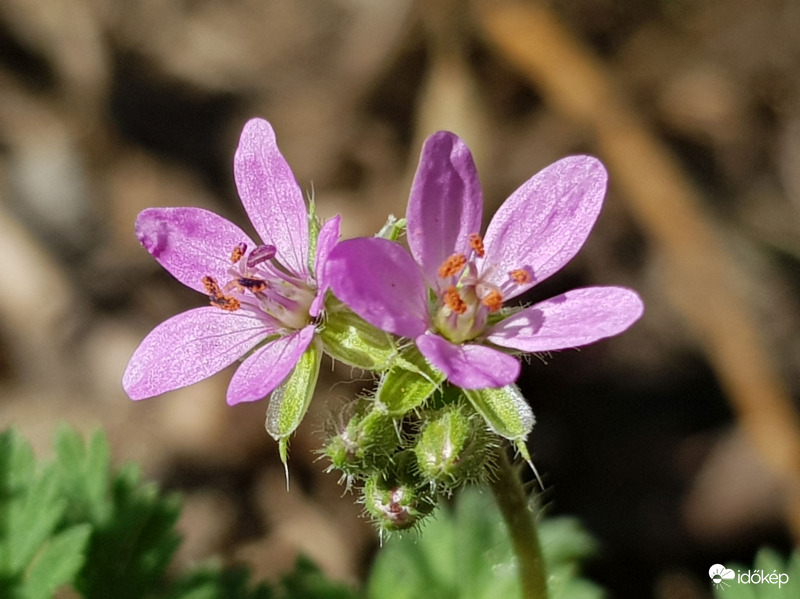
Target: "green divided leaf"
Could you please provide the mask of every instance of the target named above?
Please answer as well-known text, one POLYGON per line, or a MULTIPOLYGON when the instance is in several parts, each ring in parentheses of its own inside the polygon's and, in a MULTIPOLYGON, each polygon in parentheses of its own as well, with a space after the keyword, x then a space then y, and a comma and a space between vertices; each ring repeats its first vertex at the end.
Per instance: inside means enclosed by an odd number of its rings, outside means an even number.
POLYGON ((204 567, 172 579, 165 573, 180 540, 174 528, 180 508, 177 496, 163 496, 155 485, 142 483, 137 467, 130 465, 113 474, 110 468, 109 446, 104 435, 97 431, 86 444, 75 430, 63 426, 56 435, 56 459, 48 464, 38 466, 30 445, 12 429, 0 434, 0 599, 52 599, 63 586, 70 585, 75 592, 68 595, 89 599, 354 599, 357 595, 348 588, 328 581, 316 567, 306 560, 299 560, 296 569, 275 587, 250 583, 247 571, 204 567))
POLYGON ((135 599, 142 596, 144 591, 157 587, 179 543, 179 538, 174 529, 180 510, 179 502, 176 496, 161 497, 155 484, 141 484, 138 469, 134 466, 127 466, 122 469, 113 482, 110 491, 111 515, 107 520, 94 522, 95 530, 87 561, 93 566, 79 579, 79 587, 88 598, 113 597, 117 599, 135 599))
POLYGON ((58 531, 68 501, 60 495, 59 471, 51 464, 41 470, 37 468, 32 449, 16 431, 6 431, 0 435, 0 596, 24 599, 49 599, 57 588, 71 581, 84 562, 84 552, 90 532, 89 526, 74 526, 58 531))
POLYGON ((49 599, 58 588, 70 582, 86 599, 112 596, 116 599, 139 598, 158 585, 178 543, 173 527, 178 515, 178 503, 174 497, 161 498, 154 485, 142 485, 135 467, 124 468, 113 480, 109 472, 109 451, 104 435, 96 433, 87 447, 78 433, 63 427, 56 436, 56 461, 38 469, 31 448, 17 432, 9 431, 0 435, 0 596, 24 599, 49 599))
POLYGON ((110 474, 110 454, 106 437, 97 431, 86 445, 79 433, 63 426, 57 433, 55 445, 59 479, 59 493, 68 504, 63 516, 63 525, 90 525, 92 532, 87 552, 87 567, 80 572, 75 581, 76 588, 88 599, 112 596, 116 599, 135 599, 143 596, 160 585, 165 571, 180 540, 173 528, 179 513, 179 502, 176 496, 162 497, 155 485, 142 483, 137 467, 131 465, 124 467, 115 475, 110 474))

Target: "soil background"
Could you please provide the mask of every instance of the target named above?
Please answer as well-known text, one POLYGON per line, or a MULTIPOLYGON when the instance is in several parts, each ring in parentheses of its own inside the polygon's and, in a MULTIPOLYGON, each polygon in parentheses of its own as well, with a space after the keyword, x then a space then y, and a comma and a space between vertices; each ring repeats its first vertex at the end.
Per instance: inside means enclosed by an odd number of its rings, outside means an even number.
POLYGON ((265 401, 229 409, 223 399, 230 371, 164 397, 133 403, 121 391, 120 377, 134 348, 154 325, 178 312, 205 302, 170 278, 139 245, 132 229, 137 212, 149 206, 202 206, 248 226, 233 184, 232 159, 242 125, 256 115, 269 120, 302 188, 313 193, 322 217, 343 214, 343 238, 374 234, 389 213, 402 216, 423 138, 439 128, 459 133, 473 150, 484 187, 487 219, 513 190, 538 170, 566 154, 591 153, 608 163, 611 180, 604 210, 584 250, 564 269, 523 298, 533 302, 581 285, 626 285, 639 291, 648 307, 644 319, 625 334, 590 347, 531 359, 519 381, 539 420, 528 443, 545 484, 543 499, 547 513, 578 515, 602 546, 586 572, 617 598, 710 598, 709 568, 713 563, 750 562, 757 548, 770 545, 787 554, 800 535, 800 459, 796 410, 800 384, 800 4, 792 0, 555 0, 551 2, 295 0, 3 0, 0 4, 0 256, 5 290, 0 295, 0 427, 18 426, 46 456, 59 421, 108 431, 116 461, 139 461, 148 477, 185 496, 179 565, 214 557, 251 565, 258 577, 276 577, 305 552, 333 577, 358 583, 378 546, 375 531, 314 454, 325 419, 364 384, 357 374, 327 362, 310 412, 290 446, 291 491, 287 494, 276 445, 263 429, 265 401))

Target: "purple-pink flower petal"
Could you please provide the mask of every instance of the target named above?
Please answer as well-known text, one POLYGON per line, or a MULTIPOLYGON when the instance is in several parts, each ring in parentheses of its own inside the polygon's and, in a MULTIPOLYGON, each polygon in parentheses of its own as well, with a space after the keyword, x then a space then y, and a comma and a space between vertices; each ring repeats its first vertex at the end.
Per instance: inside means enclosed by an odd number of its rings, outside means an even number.
POLYGON ((177 315, 160 324, 142 341, 129 362, 123 377, 123 387, 130 398, 135 400, 148 398, 165 392, 184 387, 204 379, 218 372, 238 359, 270 334, 263 322, 243 312, 232 314, 211 306, 193 309, 177 315))
POLYGON ((326 268, 326 276, 332 292, 356 313, 372 325, 399 336, 415 337, 427 330, 429 319, 427 301, 427 290, 418 266, 404 248, 398 244, 381 238, 358 238, 339 243, 330 253, 326 268))
POLYGON ((634 291, 620 287, 590 287, 570 291, 527 308, 495 325, 490 331, 486 339, 494 344, 527 352, 542 352, 583 346, 623 332, 642 316, 644 309, 642 301, 634 291))
POLYGON ((510 271, 525 268, 532 276, 530 283, 518 286, 505 295, 506 299, 516 296, 561 269, 582 247, 599 214, 606 189, 607 173, 601 162, 591 156, 574 156, 560 160, 542 170, 517 189, 498 210, 488 227, 484 240, 486 255, 484 265, 486 281, 500 286, 506 280, 510 271))
POLYGON ((252 119, 244 126, 234 160, 234 176, 241 200, 253 225, 264 243, 277 247, 278 259, 297 273, 308 273, 308 258, 309 232, 307 208, 300 188, 290 167, 278 148, 274 132, 270 124, 262 119, 252 119))
POLYGON ((206 293, 202 280, 204 276, 211 276, 218 280, 224 280, 231 265, 230 258, 231 252, 238 243, 246 243, 250 248, 255 244, 240 228, 226 219, 210 211, 189 207, 149 208, 139 213, 135 228, 137 237, 148 252, 175 278, 192 289, 206 293))
POLYGON ((413 256, 420 266, 427 281, 432 285, 436 282, 438 267, 455 252, 467 254, 469 250, 469 234, 480 233, 482 214, 482 190, 470 151, 459 137, 447 131, 439 131, 426 140, 411 190, 407 212, 407 238, 413 256))
POLYGON ((338 215, 324 223, 319 232, 317 241, 314 271, 317 283, 317 295, 312 304, 309 312, 312 317, 317 317, 323 307, 325 292, 328 286, 325 265, 328 259, 329 254, 338 242, 340 233, 340 223, 341 217, 338 215))
POLYGON ((315 326, 310 325, 294 333, 275 339, 257 350, 244 361, 234 374, 229 385, 226 398, 228 405, 235 405, 242 402, 256 401, 264 398, 283 382, 295 366, 313 339, 315 326))
POLYGON ((521 367, 519 360, 514 357, 489 347, 481 345, 455 345, 440 336, 432 334, 425 334, 416 338, 416 343, 420 351, 431 364, 444 373, 450 382, 465 389, 497 388, 513 383, 518 378, 521 367))

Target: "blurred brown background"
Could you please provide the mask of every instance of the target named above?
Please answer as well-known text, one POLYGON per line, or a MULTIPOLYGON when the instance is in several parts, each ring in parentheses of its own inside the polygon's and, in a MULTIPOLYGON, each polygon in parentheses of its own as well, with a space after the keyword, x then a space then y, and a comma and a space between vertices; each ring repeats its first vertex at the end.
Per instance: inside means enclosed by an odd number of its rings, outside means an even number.
POLYGON ((644 319, 625 335, 582 350, 532 360, 520 382, 539 419, 529 444, 545 480, 544 502, 551 514, 576 514, 598 537, 603 551, 587 570, 617 597, 709 597, 707 569, 716 562, 745 561, 764 543, 786 551, 800 538, 800 445, 795 407, 800 389, 800 235, 800 4, 792 0, 556 0, 549 3, 321 0, 3 0, 0 4, 0 255, 5 275, 0 301, 0 426, 17 425, 45 455, 58 421, 109 431, 116 460, 138 460, 149 476, 185 493, 183 564, 215 555, 253 565, 258 576, 275 576, 305 551, 335 577, 354 582, 365 574, 377 537, 314 455, 327 412, 359 387, 349 369, 326 370, 310 413, 290 447, 291 491, 287 495, 274 443, 261 426, 266 404, 225 407, 226 373, 170 395, 134 404, 121 392, 120 376, 135 346, 160 320, 205 301, 169 278, 139 245, 132 231, 136 213, 149 205, 195 205, 215 210, 243 225, 247 222, 235 193, 230 167, 240 128, 252 115, 269 119, 301 186, 314 192, 322 216, 343 213, 343 236, 372 235, 390 212, 401 216, 423 137, 440 128, 456 131, 471 146, 484 184, 488 218, 513 189, 545 165, 569 153, 588 152, 606 161, 611 177, 605 209, 585 249, 566 269, 529 293, 531 302, 582 284, 618 284, 636 288, 648 305, 644 319))

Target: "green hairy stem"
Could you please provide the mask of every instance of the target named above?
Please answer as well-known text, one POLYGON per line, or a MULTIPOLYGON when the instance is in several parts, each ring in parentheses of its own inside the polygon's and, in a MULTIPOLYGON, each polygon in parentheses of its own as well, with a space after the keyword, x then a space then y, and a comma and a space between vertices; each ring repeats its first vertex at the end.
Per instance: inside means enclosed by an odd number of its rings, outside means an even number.
POLYGON ((491 487, 501 513, 509 531, 514 552, 517 558, 523 599, 548 599, 547 578, 541 546, 535 521, 535 515, 530 506, 521 482, 518 469, 513 466, 507 456, 505 447, 499 447, 498 452, 496 479, 492 483, 491 487))

